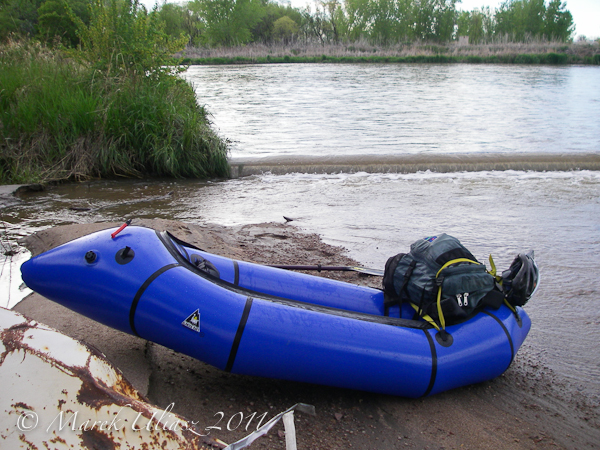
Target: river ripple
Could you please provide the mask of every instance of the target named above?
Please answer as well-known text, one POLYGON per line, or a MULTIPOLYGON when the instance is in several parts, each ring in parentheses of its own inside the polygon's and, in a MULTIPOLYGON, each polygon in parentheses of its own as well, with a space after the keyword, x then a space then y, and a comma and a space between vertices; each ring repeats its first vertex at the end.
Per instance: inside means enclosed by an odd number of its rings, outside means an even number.
POLYGON ((342 157, 352 155, 390 155, 424 153, 529 153, 600 152, 600 69, 595 67, 494 65, 328 64, 283 64, 275 65, 191 66, 184 75, 194 86, 201 103, 212 113, 214 122, 222 135, 232 140, 232 157, 237 158, 309 155, 342 157))

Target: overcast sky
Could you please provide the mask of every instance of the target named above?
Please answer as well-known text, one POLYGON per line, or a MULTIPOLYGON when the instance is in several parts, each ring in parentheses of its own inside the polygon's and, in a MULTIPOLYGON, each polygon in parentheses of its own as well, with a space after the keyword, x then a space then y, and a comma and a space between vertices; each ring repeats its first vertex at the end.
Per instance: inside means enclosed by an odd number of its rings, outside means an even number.
MULTIPOLYGON (((573 16, 576 27, 575 36, 584 35, 588 38, 596 39, 600 37, 600 0, 566 0, 566 9, 570 11, 573 16)), ((493 9, 497 8, 502 2, 502 0, 463 0, 458 5, 458 9, 471 10, 484 6, 488 6, 493 9)), ((293 7, 303 7, 307 5, 314 5, 314 0, 289 0, 293 7)), ((139 0, 150 10, 157 2, 157 0, 139 0)), ((159 4, 163 4, 164 0, 158 0, 159 4)), ((278 0, 283 4, 288 0, 278 0)))

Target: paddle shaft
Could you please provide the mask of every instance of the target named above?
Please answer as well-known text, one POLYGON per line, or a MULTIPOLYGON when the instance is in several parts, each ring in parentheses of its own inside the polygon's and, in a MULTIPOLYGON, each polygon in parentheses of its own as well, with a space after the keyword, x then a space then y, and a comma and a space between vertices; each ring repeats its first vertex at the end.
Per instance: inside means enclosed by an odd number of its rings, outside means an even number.
POLYGON ((374 269, 356 266, 324 266, 319 264, 317 265, 269 265, 272 267, 290 270, 315 270, 319 272, 324 271, 353 271, 370 275, 377 276, 383 276, 383 271, 378 269, 374 269))

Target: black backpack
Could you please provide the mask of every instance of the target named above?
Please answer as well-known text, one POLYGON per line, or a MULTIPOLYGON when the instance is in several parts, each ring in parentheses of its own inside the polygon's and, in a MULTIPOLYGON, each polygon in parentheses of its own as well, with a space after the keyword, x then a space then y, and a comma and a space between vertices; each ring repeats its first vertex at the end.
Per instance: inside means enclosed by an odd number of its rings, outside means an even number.
POLYGON ((456 238, 446 234, 417 240, 411 246, 410 253, 401 253, 388 259, 385 268, 383 282, 386 316, 390 306, 405 303, 411 304, 418 315, 428 321, 438 329, 444 329, 448 325, 464 321, 484 306, 499 308, 504 299, 504 295, 496 286, 496 279, 486 269, 456 238))

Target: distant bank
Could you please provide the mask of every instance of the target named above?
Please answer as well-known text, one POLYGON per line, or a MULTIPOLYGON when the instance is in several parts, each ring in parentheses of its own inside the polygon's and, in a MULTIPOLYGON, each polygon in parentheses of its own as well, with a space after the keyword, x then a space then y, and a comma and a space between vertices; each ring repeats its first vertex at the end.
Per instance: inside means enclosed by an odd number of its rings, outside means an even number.
POLYGON ((384 47, 356 44, 314 45, 275 45, 271 46, 255 44, 244 46, 213 48, 188 48, 181 53, 182 64, 189 65, 248 64, 289 63, 461 63, 484 64, 536 64, 559 65, 577 64, 600 65, 600 42, 581 42, 570 44, 546 42, 533 42, 531 43, 503 43, 476 45, 453 43, 444 45, 436 44, 409 44, 384 47))

